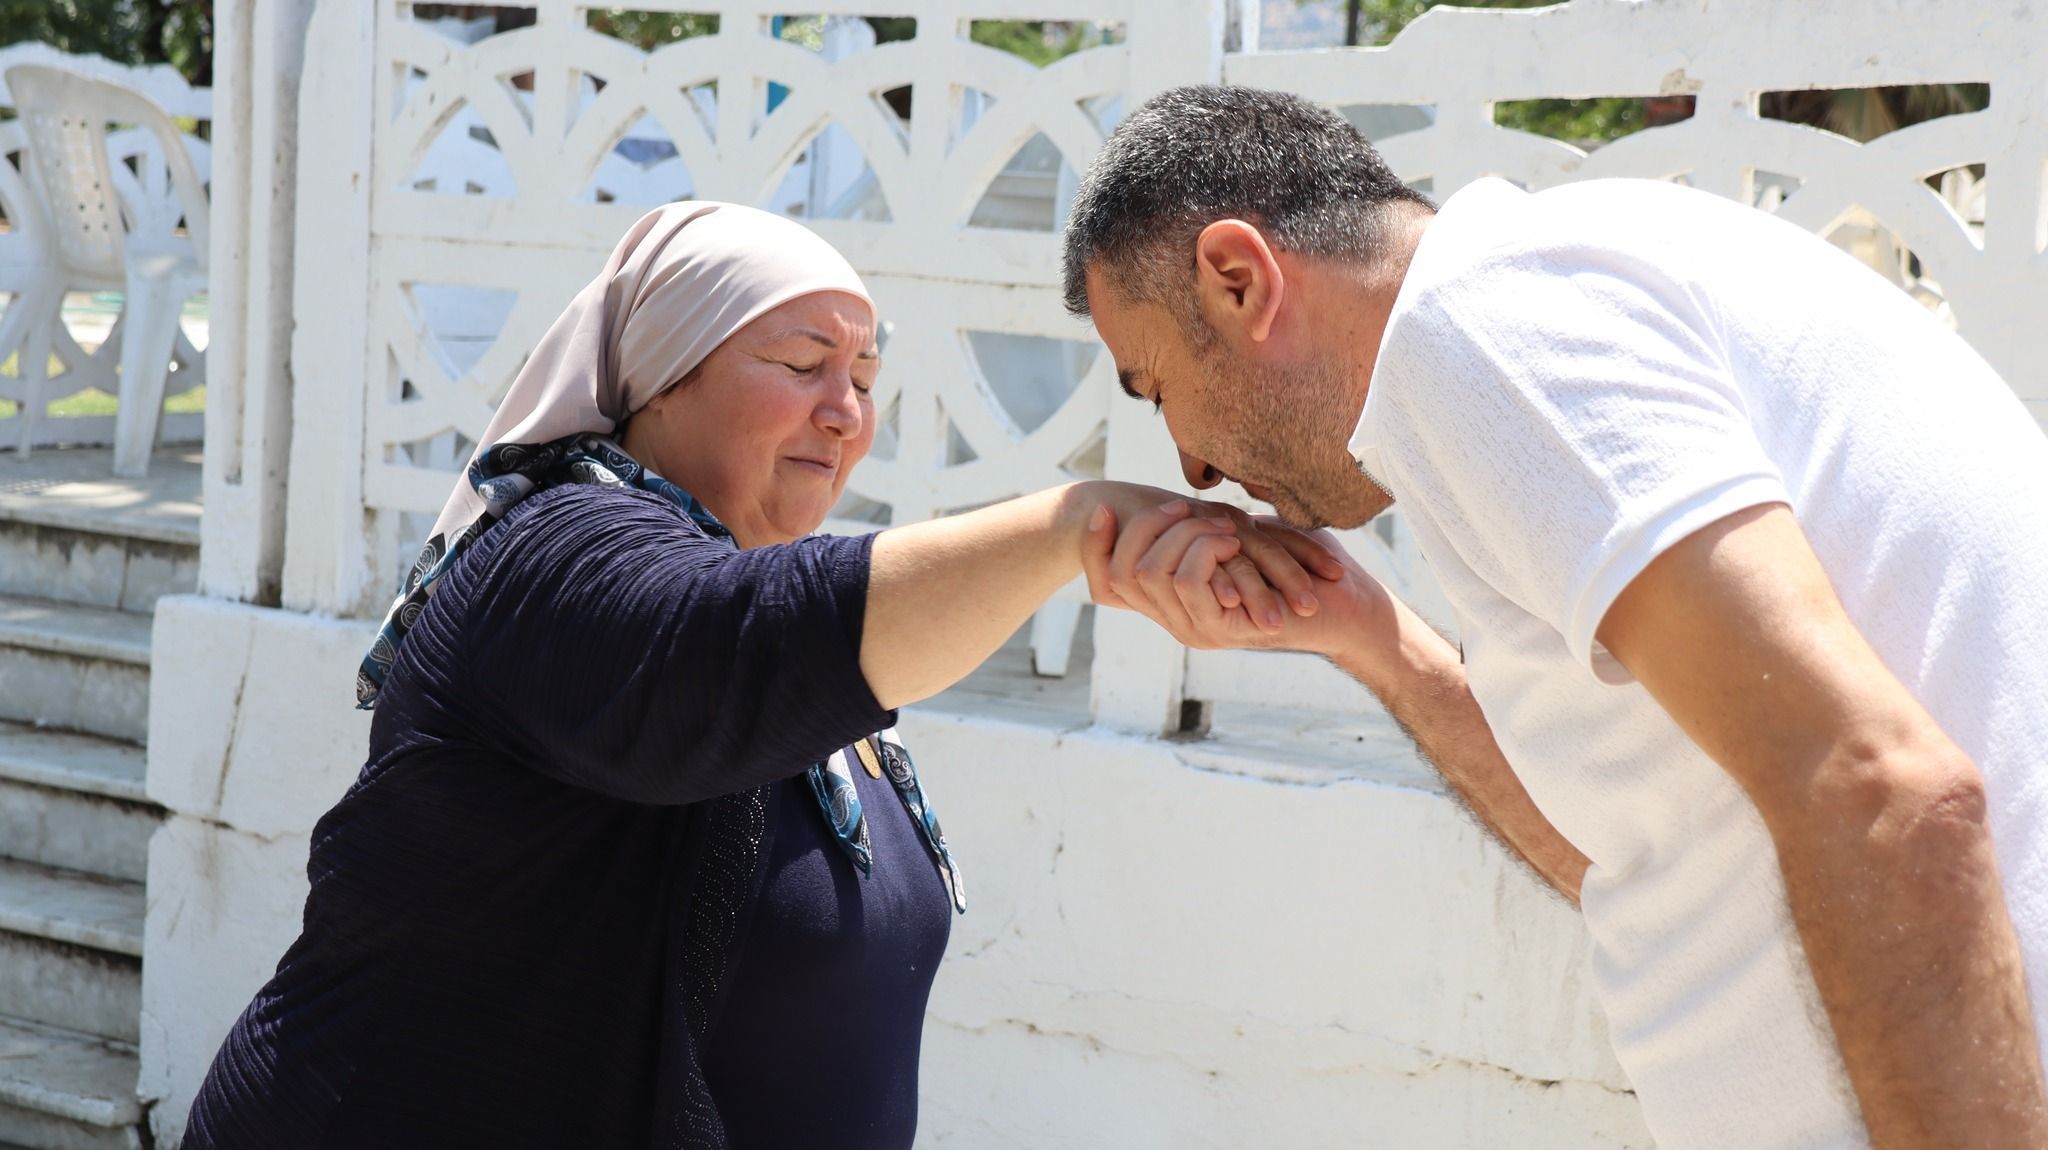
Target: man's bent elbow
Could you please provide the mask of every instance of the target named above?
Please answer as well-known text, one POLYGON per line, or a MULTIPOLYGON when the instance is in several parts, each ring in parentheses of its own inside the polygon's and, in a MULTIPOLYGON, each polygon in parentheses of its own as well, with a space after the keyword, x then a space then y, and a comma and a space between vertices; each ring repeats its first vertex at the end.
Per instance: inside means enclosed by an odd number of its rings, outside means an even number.
POLYGON ((1908 851, 1926 851, 1937 857, 1951 857, 1958 848, 1989 838, 1988 802, 1984 777, 1970 758, 1951 746, 1923 752, 1892 752, 1852 767, 1853 777, 1837 791, 1841 804, 1832 814, 1852 827, 1866 826, 1874 845, 1890 845, 1908 851))
POLYGON ((1935 822, 1988 833, 1989 807, 1985 782, 1977 767, 1966 758, 1958 757, 1957 761, 1949 765, 1928 794, 1924 806, 1924 817, 1935 822))

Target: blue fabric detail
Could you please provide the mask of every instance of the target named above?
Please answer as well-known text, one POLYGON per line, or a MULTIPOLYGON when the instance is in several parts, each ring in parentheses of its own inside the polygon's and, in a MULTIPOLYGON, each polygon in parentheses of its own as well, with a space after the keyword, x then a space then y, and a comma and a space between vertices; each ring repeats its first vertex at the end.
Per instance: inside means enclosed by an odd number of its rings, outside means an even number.
POLYGON ((810 787, 835 838, 864 877, 872 873, 872 849, 864 815, 853 777, 846 765, 846 752, 841 752, 825 762, 813 765, 807 773, 810 787))
POLYGON ((906 747, 886 738, 878 738, 884 772, 898 791, 936 858, 956 911, 963 914, 968 906, 963 876, 951 853, 947 840, 906 747))

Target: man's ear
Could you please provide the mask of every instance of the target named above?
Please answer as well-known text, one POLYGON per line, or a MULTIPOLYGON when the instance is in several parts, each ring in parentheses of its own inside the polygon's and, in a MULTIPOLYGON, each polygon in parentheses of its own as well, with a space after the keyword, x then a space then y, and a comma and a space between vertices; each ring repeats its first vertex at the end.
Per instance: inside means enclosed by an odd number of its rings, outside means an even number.
POLYGON ((1204 318, 1217 330, 1240 332, 1254 343, 1266 340, 1274 328, 1285 289, 1284 275, 1265 236, 1251 223, 1233 218, 1212 222, 1199 233, 1195 247, 1196 290, 1198 306, 1204 318))

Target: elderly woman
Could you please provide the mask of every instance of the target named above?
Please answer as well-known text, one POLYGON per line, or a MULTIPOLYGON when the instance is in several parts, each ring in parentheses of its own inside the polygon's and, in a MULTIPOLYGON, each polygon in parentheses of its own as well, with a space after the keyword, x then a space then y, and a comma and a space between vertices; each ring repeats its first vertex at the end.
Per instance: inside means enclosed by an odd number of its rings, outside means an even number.
MULTIPOLYGON (((313 831, 304 931, 229 1034, 190 1113, 187 1147, 703 1147, 908 1148, 914 1137, 921 1016, 954 910, 967 905, 959 870, 910 755, 893 731, 894 709, 956 683, 1080 570, 1084 534, 1157 509, 1168 493, 1117 484, 1081 484, 870 537, 812 537, 874 439, 875 313, 857 274, 826 243, 782 218, 734 205, 685 202, 646 215, 541 341, 503 402, 362 669, 357 695, 376 712, 361 778, 313 831)), ((1201 509, 1178 528, 1188 570, 1215 577, 1230 601, 1272 607, 1274 586, 1303 588, 1312 551, 1201 509)))

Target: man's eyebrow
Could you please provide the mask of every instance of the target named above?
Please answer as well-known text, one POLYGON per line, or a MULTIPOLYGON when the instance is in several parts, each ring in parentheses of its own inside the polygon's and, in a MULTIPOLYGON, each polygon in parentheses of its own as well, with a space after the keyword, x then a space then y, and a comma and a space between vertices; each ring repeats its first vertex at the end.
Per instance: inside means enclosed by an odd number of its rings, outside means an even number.
POLYGON ((1135 388, 1134 382, 1142 373, 1137 369, 1118 369, 1117 376, 1119 386, 1131 398, 1143 401, 1147 398, 1135 388))

